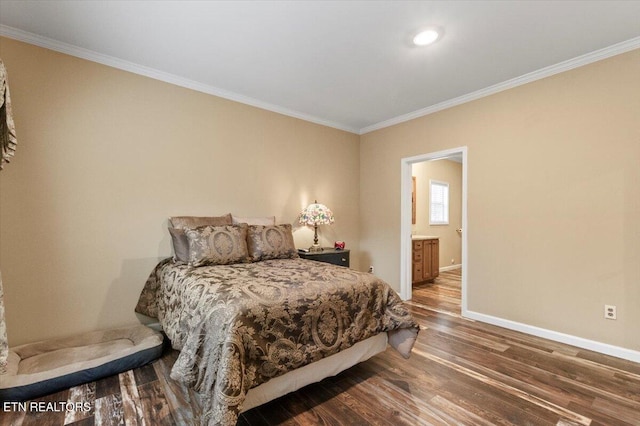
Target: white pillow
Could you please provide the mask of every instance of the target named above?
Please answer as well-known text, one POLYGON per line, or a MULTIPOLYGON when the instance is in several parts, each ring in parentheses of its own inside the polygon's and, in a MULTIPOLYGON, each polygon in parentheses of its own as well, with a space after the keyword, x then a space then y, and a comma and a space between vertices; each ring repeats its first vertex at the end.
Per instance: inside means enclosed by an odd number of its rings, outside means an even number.
POLYGON ((263 217, 240 217, 232 215, 232 223, 235 224, 245 223, 249 225, 271 226, 275 224, 275 216, 263 217))

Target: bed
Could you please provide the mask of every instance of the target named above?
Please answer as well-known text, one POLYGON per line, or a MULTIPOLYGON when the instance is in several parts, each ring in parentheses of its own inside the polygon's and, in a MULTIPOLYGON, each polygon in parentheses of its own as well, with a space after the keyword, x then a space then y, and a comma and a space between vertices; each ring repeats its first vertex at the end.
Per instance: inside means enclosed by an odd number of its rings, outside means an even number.
POLYGON ((234 226, 206 226, 184 231, 189 238, 190 253, 188 262, 173 258, 163 260, 154 268, 141 294, 135 311, 158 319, 172 346, 181 352, 172 369, 171 377, 198 391, 202 397, 203 407, 202 425, 235 425, 239 413, 326 377, 333 375, 386 349, 387 342, 408 358, 419 328, 396 293, 383 281, 371 274, 358 272, 342 267, 298 258, 290 239, 290 226, 234 226), (200 262, 200 255, 217 244, 231 261, 200 262), (248 256, 238 261, 231 252, 245 238, 248 256), (216 239, 213 235, 218 231, 237 234, 216 239))

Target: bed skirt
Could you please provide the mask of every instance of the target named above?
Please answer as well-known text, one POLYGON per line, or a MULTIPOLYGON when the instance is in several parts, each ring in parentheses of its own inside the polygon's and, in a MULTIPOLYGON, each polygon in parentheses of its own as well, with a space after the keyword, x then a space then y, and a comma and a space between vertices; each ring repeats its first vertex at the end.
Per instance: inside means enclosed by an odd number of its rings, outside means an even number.
POLYGON ((388 340, 387 333, 383 332, 358 343, 347 349, 328 357, 304 366, 268 381, 248 391, 241 413, 297 390, 309 384, 318 382, 325 378, 333 376, 386 350, 388 340))

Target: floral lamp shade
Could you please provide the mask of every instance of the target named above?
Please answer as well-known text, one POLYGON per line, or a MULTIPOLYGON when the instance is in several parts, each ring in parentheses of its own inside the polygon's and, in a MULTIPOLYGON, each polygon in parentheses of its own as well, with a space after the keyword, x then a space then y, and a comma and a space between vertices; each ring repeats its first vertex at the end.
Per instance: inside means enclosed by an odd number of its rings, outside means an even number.
POLYGON ((318 225, 329 225, 334 223, 334 217, 332 211, 326 206, 317 202, 317 200, 303 209, 299 216, 299 223, 305 225, 314 227, 314 244, 308 249, 311 251, 322 251, 322 249, 319 245, 318 240, 317 229, 318 225))
POLYGON ((326 205, 320 204, 316 201, 311 204, 300 213, 299 219, 299 223, 311 226, 330 224, 334 223, 334 217, 332 212, 326 205))

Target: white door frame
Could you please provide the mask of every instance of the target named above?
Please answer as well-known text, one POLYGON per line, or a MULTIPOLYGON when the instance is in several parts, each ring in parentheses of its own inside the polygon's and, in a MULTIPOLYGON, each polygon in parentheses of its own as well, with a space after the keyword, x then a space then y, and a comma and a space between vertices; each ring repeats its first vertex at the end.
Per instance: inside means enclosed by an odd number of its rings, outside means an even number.
POLYGON ((467 237, 468 233, 467 218, 467 146, 435 152, 401 159, 401 227, 400 270, 401 274, 400 281, 400 295, 403 300, 410 300, 412 296, 412 257, 411 253, 412 249, 411 235, 412 227, 411 219, 412 171, 412 165, 421 162, 445 158, 454 155, 462 155, 462 255, 462 294, 461 307, 462 315, 466 317, 467 307, 467 279, 468 275, 467 260, 467 237))

